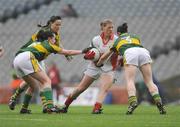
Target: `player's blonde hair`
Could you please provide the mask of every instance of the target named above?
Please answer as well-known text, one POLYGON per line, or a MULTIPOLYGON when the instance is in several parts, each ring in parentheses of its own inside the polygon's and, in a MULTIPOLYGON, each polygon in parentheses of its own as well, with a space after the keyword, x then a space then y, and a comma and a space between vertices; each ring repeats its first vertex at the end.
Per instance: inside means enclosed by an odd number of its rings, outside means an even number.
POLYGON ((106 19, 100 22, 100 26, 101 30, 103 30, 103 26, 104 27, 108 24, 112 24, 113 23, 112 20, 108 19, 106 19))

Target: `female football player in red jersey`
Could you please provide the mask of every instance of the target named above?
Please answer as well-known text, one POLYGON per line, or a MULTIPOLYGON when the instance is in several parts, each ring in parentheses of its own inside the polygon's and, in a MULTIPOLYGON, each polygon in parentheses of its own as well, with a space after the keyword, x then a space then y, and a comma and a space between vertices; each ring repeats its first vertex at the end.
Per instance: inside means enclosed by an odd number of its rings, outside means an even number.
MULTIPOLYGON (((113 53, 106 62, 103 67, 99 67, 101 68, 95 66, 94 62, 90 61, 82 79, 80 83, 76 89, 70 94, 65 102, 63 109, 62 107, 62 112, 65 113, 67 113, 69 105, 71 104, 73 100, 74 100, 91 85, 95 80, 99 79, 99 87, 100 87, 96 102, 93 109, 92 113, 95 114, 101 114, 102 112, 102 104, 107 94, 109 89, 112 85, 114 80, 114 71, 116 67, 117 63, 117 59, 118 55, 117 56, 115 52, 114 55, 113 53)), ((108 20, 105 20, 100 23, 101 31, 102 31, 100 35, 98 35, 93 38, 91 43, 90 46, 93 47, 97 48, 100 52, 102 54, 109 50, 109 49, 113 44, 117 37, 113 32, 113 24, 111 20, 107 19, 108 20)))

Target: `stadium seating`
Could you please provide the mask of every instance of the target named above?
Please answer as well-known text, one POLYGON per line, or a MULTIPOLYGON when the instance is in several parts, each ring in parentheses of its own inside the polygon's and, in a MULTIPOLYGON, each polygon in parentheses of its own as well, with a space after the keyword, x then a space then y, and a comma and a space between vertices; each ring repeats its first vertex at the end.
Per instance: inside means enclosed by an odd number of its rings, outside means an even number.
POLYGON ((32 10, 36 10, 40 8, 40 7, 44 5, 49 5, 51 2, 56 1, 60 1, 58 0, 33 0, 29 1, 25 0, 21 1, 17 1, 15 2, 11 0, 6 0, 8 1, 2 1, 2 4, 0 6, 1 10, 2 10, 0 14, 0 21, 1 23, 5 23, 8 20, 12 18, 16 18, 20 15, 22 14, 26 14, 32 10))

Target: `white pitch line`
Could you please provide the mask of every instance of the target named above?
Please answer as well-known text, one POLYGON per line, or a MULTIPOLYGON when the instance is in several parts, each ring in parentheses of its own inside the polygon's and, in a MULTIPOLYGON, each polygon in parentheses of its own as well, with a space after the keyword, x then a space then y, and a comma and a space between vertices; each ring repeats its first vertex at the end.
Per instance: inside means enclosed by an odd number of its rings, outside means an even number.
POLYGON ((0 118, 0 120, 18 120, 25 121, 23 120, 28 121, 49 121, 46 119, 29 119, 25 118, 27 119, 15 118, 0 118))

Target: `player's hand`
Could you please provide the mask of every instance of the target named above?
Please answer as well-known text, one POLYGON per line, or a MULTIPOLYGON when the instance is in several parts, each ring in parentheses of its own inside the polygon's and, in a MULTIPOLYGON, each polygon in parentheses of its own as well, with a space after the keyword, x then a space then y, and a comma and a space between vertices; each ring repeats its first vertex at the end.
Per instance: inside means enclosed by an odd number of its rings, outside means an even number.
POLYGON ((89 47, 84 49, 83 48, 82 53, 86 53, 94 47, 89 47))
POLYGON ((65 55, 66 59, 69 61, 71 61, 73 58, 73 56, 69 55, 65 55))
POLYGON ((84 56, 85 61, 86 60, 90 60, 94 59, 95 53, 94 51, 90 51, 86 52, 86 54, 84 56))

